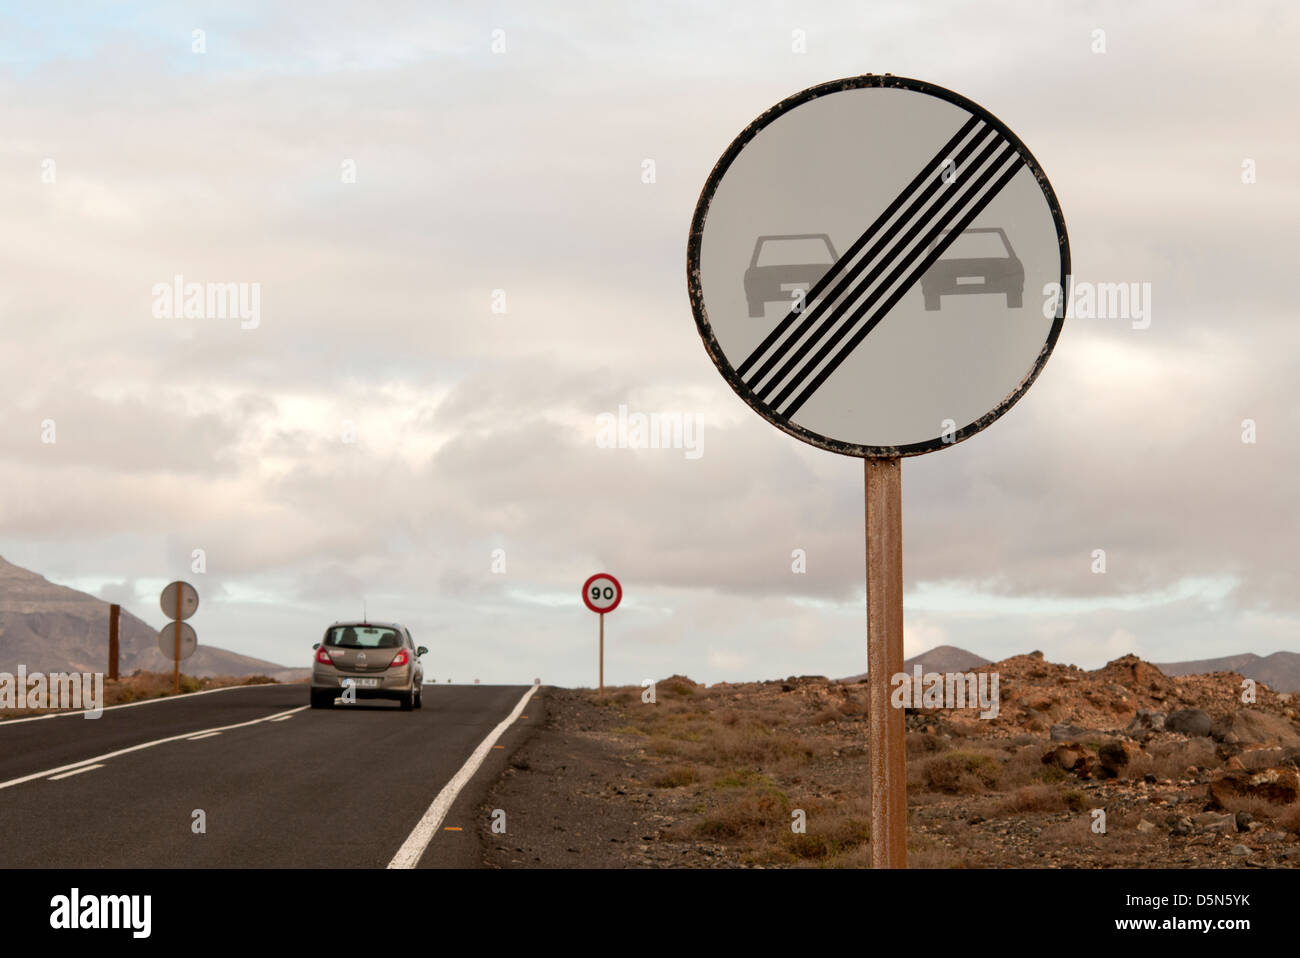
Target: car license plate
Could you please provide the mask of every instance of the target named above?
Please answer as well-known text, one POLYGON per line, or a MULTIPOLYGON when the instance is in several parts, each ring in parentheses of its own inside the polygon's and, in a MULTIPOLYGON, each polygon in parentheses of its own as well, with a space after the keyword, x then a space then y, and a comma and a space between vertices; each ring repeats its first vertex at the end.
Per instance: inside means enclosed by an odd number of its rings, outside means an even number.
POLYGON ((359 687, 377 687, 379 683, 378 678, 361 678, 345 677, 340 679, 340 684, 343 686, 353 685, 359 687))

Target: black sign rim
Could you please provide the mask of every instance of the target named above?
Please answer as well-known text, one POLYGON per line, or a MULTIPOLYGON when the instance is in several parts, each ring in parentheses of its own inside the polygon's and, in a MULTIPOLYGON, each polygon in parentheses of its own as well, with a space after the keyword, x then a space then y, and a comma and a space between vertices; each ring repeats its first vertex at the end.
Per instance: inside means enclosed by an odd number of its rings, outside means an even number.
POLYGON ((1070 258, 1068 235, 1058 199, 1039 163, 1021 140, 1002 121, 974 101, 945 88, 920 80, 889 75, 866 74, 822 83, 785 98, 756 118, 734 139, 712 169, 699 198, 691 221, 687 252, 687 278, 689 298, 699 334, 715 367, 744 402, 777 428, 802 441, 833 453, 860 458, 896 458, 918 455, 954 446, 988 427, 1010 409, 1036 380, 1054 349, 1062 327, 1069 296, 1070 258), (717 187, 743 148, 765 127, 799 105, 833 93, 871 87, 903 89, 930 95, 959 106, 994 128, 1012 145, 1036 180, 1048 204, 1058 236, 1061 271, 1059 282, 1062 291, 1052 326, 1037 359, 1027 375, 994 409, 953 432, 950 438, 937 437, 931 440, 896 446, 874 446, 842 442, 797 425, 760 401, 722 352, 708 320, 702 292, 699 261, 704 225, 717 187))

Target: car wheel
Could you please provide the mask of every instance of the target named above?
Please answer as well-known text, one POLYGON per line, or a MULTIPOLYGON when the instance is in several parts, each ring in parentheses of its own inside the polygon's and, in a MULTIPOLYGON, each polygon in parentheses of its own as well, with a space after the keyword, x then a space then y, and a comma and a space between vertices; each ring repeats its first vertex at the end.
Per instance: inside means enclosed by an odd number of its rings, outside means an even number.
POLYGON ((924 298, 924 307, 926 311, 935 311, 940 309, 940 297, 937 295, 933 296, 927 295, 924 298))
POLYGON ((758 302, 748 301, 748 315, 752 318, 762 318, 765 314, 765 303, 761 301, 758 302))
POLYGON ((415 709, 422 709, 422 687, 417 689, 415 696, 415 709))
POLYGON ((1007 308, 1021 308, 1023 300, 1022 301, 1023 292, 1014 293, 1008 292, 1006 295, 1007 308))
POLYGON ((401 710, 405 711, 409 711, 414 708, 415 692, 413 687, 412 690, 401 697, 399 701, 401 710))

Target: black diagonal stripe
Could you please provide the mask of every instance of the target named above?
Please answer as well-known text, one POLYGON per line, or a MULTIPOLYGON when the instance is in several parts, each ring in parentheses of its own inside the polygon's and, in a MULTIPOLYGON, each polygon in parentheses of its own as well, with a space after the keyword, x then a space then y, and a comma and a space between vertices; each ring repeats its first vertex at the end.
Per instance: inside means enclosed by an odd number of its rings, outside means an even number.
POLYGON ((910 252, 896 260, 895 267, 873 292, 858 304, 846 322, 842 324, 810 360, 796 373, 771 402, 772 407, 779 407, 812 376, 820 363, 835 349, 837 345, 853 332, 858 322, 877 302, 883 298, 902 274, 926 255, 927 247, 937 239, 952 220, 963 214, 1014 153, 1014 147, 1006 143, 999 153, 978 178, 970 182, 952 204, 938 219, 921 224, 931 227, 910 252))
MULTIPOLYGON (((982 121, 977 116, 972 116, 922 169, 889 206, 849 249, 810 289, 805 295, 804 302, 810 302, 826 288, 870 239, 872 235, 887 222, 913 192, 945 162, 952 149, 982 121)), ((801 313, 793 309, 768 335, 760 345, 742 364, 737 371, 742 377, 756 359, 776 342, 801 313)))
MULTIPOLYGON (((783 412, 786 417, 792 416, 847 358, 888 313, 903 295, 912 288, 924 273, 1019 171, 1024 165, 1023 157, 1017 155, 1014 161, 992 186, 946 235, 940 238, 931 252, 925 256, 893 294, 875 311, 871 317, 840 351, 808 384, 783 412)), ((855 316, 852 322, 856 322, 859 317, 855 316)), ((820 361, 820 356, 813 364, 820 361)))
MULTIPOLYGON (((775 376, 768 380, 766 385, 755 390, 760 399, 766 399, 791 373, 826 334, 831 331, 856 300, 867 291, 878 278, 896 262, 914 257, 918 252, 905 252, 920 231, 933 222, 922 217, 917 219, 847 296, 838 302, 827 316, 818 316, 819 325, 808 338, 785 356, 778 355, 775 359, 785 358, 785 362, 775 376)), ((952 203, 956 209, 969 202, 994 174, 1001 160, 996 160, 984 173, 969 184, 964 183, 958 196, 952 203)), ((1000 147, 1004 157, 1008 145, 999 135, 991 139, 969 167, 967 171, 978 171, 1000 147)), ((878 298, 883 292, 883 288, 873 295, 878 298)), ((935 210, 942 207, 942 200, 935 210)), ((790 392, 788 388, 782 398, 790 392)))
MULTIPOLYGON (((805 310, 804 320, 793 335, 785 341, 784 349, 776 349, 759 370, 747 378, 747 384, 761 395, 784 377, 793 364, 788 363, 780 376, 764 390, 759 387, 773 367, 788 355, 790 351, 815 324, 823 324, 812 337, 813 345, 842 314, 848 304, 836 301, 874 259, 930 200, 944 182, 943 176, 932 178, 927 188, 917 196, 905 212, 877 240, 872 247, 843 277, 832 292, 821 300, 813 309, 805 310), (824 309, 831 309, 831 314, 827 317, 824 309)), ((972 167, 976 170, 1002 138, 989 126, 974 136, 954 159, 954 169, 961 167, 980 144, 992 133, 993 139, 972 167)), ((875 229, 874 223, 873 228, 860 238, 859 243, 863 243, 870 238, 875 229)), ((855 298, 861 291, 860 287, 850 295, 855 298)), ((804 296, 804 303, 812 302, 811 296, 804 296)), ((838 262, 846 262, 847 256, 838 262)))

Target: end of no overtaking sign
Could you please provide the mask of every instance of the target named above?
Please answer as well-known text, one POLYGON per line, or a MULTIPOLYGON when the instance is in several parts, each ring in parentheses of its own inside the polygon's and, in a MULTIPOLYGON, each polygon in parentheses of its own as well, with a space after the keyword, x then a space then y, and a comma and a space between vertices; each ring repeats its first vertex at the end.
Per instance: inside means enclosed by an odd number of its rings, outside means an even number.
POLYGON ((872 860, 875 867, 907 867, 904 713, 890 704, 889 682, 903 664, 901 458, 941 450, 986 429, 1016 403, 1040 374, 1058 339, 1069 300, 1069 244, 1059 203, 1042 169, 1023 142, 989 111, 959 94, 925 82, 885 74, 852 77, 813 86, 770 107, 736 136, 708 176, 692 219, 687 244, 687 285, 696 327, 708 354, 729 386, 760 416, 789 435, 825 450, 864 459, 872 860))

